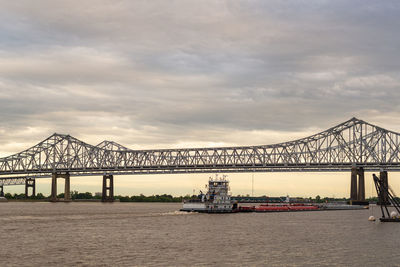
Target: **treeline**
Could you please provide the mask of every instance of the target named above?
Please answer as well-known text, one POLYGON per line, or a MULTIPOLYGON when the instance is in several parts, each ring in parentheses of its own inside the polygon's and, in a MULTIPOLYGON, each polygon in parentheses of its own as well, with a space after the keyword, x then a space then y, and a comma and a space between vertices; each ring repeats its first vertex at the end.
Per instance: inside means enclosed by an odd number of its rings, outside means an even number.
MULTIPOLYGON (((23 193, 19 194, 13 193, 15 194, 5 193, 4 196, 5 198, 10 199, 26 199, 25 194, 23 193)), ((28 198, 30 199, 35 199, 42 200, 40 199, 45 199, 49 198, 45 196, 41 193, 39 193, 34 196, 28 198)))
MULTIPOLYGON (((315 197, 317 198, 310 198, 311 201, 314 202, 318 203, 327 202, 347 201, 351 200, 349 199, 351 198, 330 198, 326 197, 322 198, 319 196, 315 197)), ((367 201, 371 203, 377 203, 378 201, 378 197, 374 197, 376 196, 372 197, 366 198, 366 202, 367 201)), ((400 199, 399 197, 395 197, 396 200, 399 201, 400 201, 400 199)))
POLYGON ((142 194, 138 195, 140 196, 115 196, 115 199, 119 199, 121 203, 122 202, 181 202, 185 199, 189 199, 192 197, 188 195, 183 197, 182 196, 176 197, 167 194, 159 195, 145 196, 142 194))
MULTIPOLYGON (((176 197, 168 194, 146 196, 142 194, 138 195, 128 196, 124 196, 118 195, 114 196, 115 199, 119 199, 120 202, 181 202, 186 199, 196 198, 198 196, 191 196, 189 195, 176 197)), ((348 198, 331 198, 325 197, 323 198, 318 195, 314 198, 298 198, 299 201, 302 200, 306 202, 318 203, 348 201, 348 198)), ((92 193, 88 192, 81 193, 77 191, 71 191, 71 200, 94 199, 102 199, 101 195, 93 195, 92 193)), ((25 194, 24 193, 18 194, 13 194, 7 193, 3 196, 8 199, 26 199, 25 194)), ((50 199, 51 196, 46 196, 41 193, 37 193, 35 197, 31 196, 28 199, 43 200, 50 199)), ((379 199, 376 197, 372 197, 365 199, 372 203, 376 203, 379 199)), ((64 198, 64 193, 62 193, 57 195, 58 198, 64 198)), ((249 195, 238 195, 235 197, 249 197, 249 195)), ((259 198, 264 198, 267 196, 263 196, 259 198)), ((399 201, 400 201, 400 198, 395 198, 399 201)))
MULTIPOLYGON (((181 202, 185 199, 189 199, 193 197, 188 195, 184 196, 175 197, 171 195, 167 194, 147 196, 140 194, 141 195, 128 196, 124 196, 118 195, 114 196, 115 199, 119 199, 120 202, 181 202)), ((36 196, 31 196, 27 198, 25 196, 25 194, 13 194, 7 193, 3 196, 8 199, 32 199, 41 200, 50 199, 51 196, 45 196, 41 193, 36 194, 36 196)), ((71 200, 79 200, 86 199, 84 200, 97 199, 101 199, 102 197, 98 195, 93 195, 92 193, 88 192, 81 193, 77 191, 71 191, 71 200)), ((58 198, 64 198, 64 193, 62 193, 57 195, 58 198)))
MULTIPOLYGON (((337 202, 346 202, 350 200, 350 198, 341 198, 323 197, 323 198, 318 195, 314 198, 309 197, 310 202, 316 203, 337 202)), ((370 198, 366 198, 366 202, 367 201, 371 203, 374 203, 378 201, 378 198, 376 197, 368 197, 370 198)))
MULTIPOLYGON (((50 199, 52 195, 46 196, 41 193, 38 193, 34 196, 30 196, 27 198, 26 197, 24 193, 19 194, 13 193, 15 194, 6 193, 5 192, 4 197, 8 199, 35 199, 39 200, 48 199, 50 199)), ((95 196, 90 193, 91 192, 80 193, 76 191, 72 191, 71 194, 71 199, 75 200, 76 199, 101 199, 101 196, 95 196)), ((58 198, 64 198, 64 193, 62 193, 57 195, 58 198)))

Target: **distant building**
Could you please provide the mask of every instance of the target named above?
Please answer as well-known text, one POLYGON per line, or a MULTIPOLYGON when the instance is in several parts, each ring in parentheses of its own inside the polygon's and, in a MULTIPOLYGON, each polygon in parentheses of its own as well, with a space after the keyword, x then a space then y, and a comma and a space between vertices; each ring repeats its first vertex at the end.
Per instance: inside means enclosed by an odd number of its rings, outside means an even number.
POLYGON ((102 195, 102 193, 100 192, 95 192, 95 197, 101 197, 102 195))

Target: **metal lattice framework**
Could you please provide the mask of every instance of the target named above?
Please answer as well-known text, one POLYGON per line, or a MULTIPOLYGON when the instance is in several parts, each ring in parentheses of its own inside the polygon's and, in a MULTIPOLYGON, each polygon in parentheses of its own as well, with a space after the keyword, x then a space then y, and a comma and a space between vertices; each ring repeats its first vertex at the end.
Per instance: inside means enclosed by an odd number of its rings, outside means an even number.
POLYGON ((0 178, 0 186, 17 185, 24 185, 25 183, 26 177, 24 176, 18 176, 20 177, 4 178, 0 178))
POLYGON ((366 170, 378 170, 382 168, 389 170, 400 170, 400 134, 381 128, 358 119, 354 118, 320 133, 298 140, 271 145, 227 147, 141 150, 132 150, 113 142, 105 141, 96 146, 90 145, 68 135, 54 134, 38 144, 22 152, 0 159, 0 177, 5 178, 20 174, 41 177, 48 177, 49 173, 68 172, 72 175, 134 174, 181 173, 212 172, 293 171, 348 171, 353 165, 362 166, 366 170))
POLYGON ((113 150, 124 151, 131 150, 126 147, 115 142, 111 141, 109 141, 105 140, 96 146, 96 147, 107 150, 113 150))

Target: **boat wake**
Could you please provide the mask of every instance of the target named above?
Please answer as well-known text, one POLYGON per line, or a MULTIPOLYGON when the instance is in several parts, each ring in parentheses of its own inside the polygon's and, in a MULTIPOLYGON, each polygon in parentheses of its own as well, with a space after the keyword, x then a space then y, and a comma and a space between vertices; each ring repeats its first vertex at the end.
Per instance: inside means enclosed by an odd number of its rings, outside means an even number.
POLYGON ((191 212, 179 211, 170 211, 172 212, 159 213, 158 215, 164 216, 168 216, 183 215, 195 214, 195 212, 191 212))

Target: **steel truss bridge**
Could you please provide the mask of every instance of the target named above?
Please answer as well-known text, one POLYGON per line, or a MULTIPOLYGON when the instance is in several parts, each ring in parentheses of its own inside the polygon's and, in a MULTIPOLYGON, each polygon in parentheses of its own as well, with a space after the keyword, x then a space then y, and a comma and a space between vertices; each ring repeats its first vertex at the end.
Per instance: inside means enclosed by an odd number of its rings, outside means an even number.
POLYGON ((400 134, 377 126, 356 118, 352 119, 324 131, 308 137, 292 141, 270 145, 226 147, 191 148, 138 150, 133 150, 111 141, 105 141, 95 146, 88 144, 69 135, 59 134, 54 134, 36 145, 24 151, 0 159, 0 185, 22 184, 26 178, 46 178, 58 173, 66 173, 75 176, 99 175, 154 174, 234 172, 263 172, 276 171, 280 172, 299 171, 348 171, 356 166, 369 171, 375 171, 384 169, 388 171, 400 171, 400 134))

